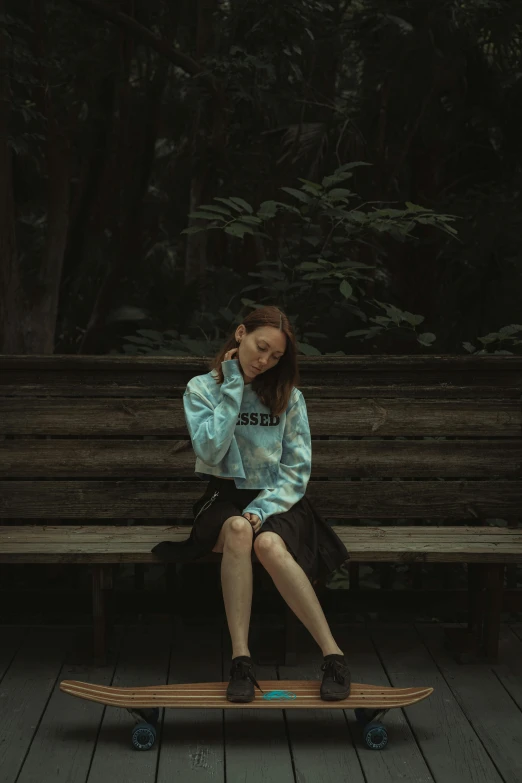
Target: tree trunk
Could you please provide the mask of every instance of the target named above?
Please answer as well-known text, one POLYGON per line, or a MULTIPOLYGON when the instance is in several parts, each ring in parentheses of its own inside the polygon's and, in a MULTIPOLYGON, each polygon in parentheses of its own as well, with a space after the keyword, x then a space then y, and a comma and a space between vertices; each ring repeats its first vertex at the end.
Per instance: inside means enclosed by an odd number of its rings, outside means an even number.
POLYGON ((92 113, 97 117, 88 135, 88 147, 81 168, 79 182, 75 185, 76 193, 72 201, 69 237, 65 258, 63 281, 60 296, 61 327, 65 333, 64 350, 58 352, 68 352, 76 349, 74 342, 76 335, 75 327, 81 320, 83 309, 78 307, 78 296, 84 286, 97 237, 107 223, 93 212, 103 192, 104 173, 108 165, 107 160, 111 158, 111 136, 113 125, 113 118, 116 107, 116 89, 112 68, 110 73, 106 75, 99 86, 97 98, 97 110, 92 113))
MULTIPOLYGON (((0 353, 9 354, 23 353, 23 338, 20 332, 18 318, 23 306, 23 295, 17 247, 13 185, 12 152, 9 143, 9 136, 11 93, 9 75, 9 40, 0 27, 0 353)), ((0 0, 0 18, 5 12, 5 0, 0 0)))
MULTIPOLYGON (((222 143, 224 134, 222 105, 223 97, 220 90, 204 103, 200 102, 194 117, 191 148, 192 170, 189 197, 189 213, 194 212, 205 200, 210 190, 208 176, 210 168, 209 153, 215 153, 222 143), (212 141, 208 138, 205 131, 207 127, 213 128, 212 141), (212 116, 205 121, 207 110, 212 116)), ((204 283, 206 277, 207 257, 207 232, 203 231, 198 233, 186 235, 184 279, 186 286, 198 280, 204 283)), ((218 8, 217 0, 198 0, 196 55, 198 62, 212 52, 214 44, 213 14, 218 8)), ((195 218, 188 218, 188 227, 206 225, 206 221, 195 218)), ((204 287, 200 294, 200 304, 205 310, 206 304, 206 296, 204 287)))
POLYGON ((67 130, 68 123, 56 115, 45 59, 48 55, 47 38, 46 1, 33 0, 34 51, 41 64, 36 71, 35 101, 40 111, 47 121, 46 154, 48 208, 47 213, 47 233, 45 246, 36 282, 26 281, 27 307, 22 319, 26 353, 52 354, 54 350, 59 294, 69 226, 70 181, 71 177, 71 153, 67 130))
POLYGON ((114 304, 114 295, 122 279, 127 273, 130 259, 140 253, 142 246, 141 238, 143 203, 147 190, 154 161, 156 142, 160 124, 162 97, 168 73, 168 64, 162 61, 158 65, 152 81, 143 114, 145 118, 145 128, 141 142, 141 147, 136 156, 136 162, 132 169, 132 180, 133 186, 122 210, 123 218, 119 231, 115 228, 114 252, 112 263, 98 292, 91 316, 78 351, 84 354, 94 353, 100 349, 100 338, 104 330, 106 319, 114 304))
POLYGON ((62 126, 55 114, 45 61, 46 52, 45 37, 46 32, 45 3, 33 2, 34 31, 33 48, 39 63, 36 74, 35 101, 40 112, 47 120, 46 153, 48 192, 47 228, 46 243, 38 272, 34 280, 24 279, 21 263, 17 257, 16 246, 11 161, 7 138, 10 92, 6 69, 7 61, 2 52, 1 99, 0 179, 3 183, 0 232, 2 277, 1 284, 2 340, 1 349, 4 353, 35 354, 53 354, 58 301, 69 222, 70 172, 70 148, 62 126))

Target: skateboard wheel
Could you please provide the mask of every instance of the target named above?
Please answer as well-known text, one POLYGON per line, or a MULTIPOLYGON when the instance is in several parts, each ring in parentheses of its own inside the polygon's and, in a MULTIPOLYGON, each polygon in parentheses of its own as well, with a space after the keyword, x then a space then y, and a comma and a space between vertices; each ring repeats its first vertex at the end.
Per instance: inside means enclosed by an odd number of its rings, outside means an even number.
POLYGON ((149 750, 155 744, 156 736, 156 729, 151 723, 139 723, 134 729, 132 733, 132 744, 136 750, 149 750))
POLYGON ((374 722, 367 725, 364 730, 364 739, 367 746, 373 750, 381 750, 387 745, 388 739, 388 735, 386 729, 382 723, 374 722))

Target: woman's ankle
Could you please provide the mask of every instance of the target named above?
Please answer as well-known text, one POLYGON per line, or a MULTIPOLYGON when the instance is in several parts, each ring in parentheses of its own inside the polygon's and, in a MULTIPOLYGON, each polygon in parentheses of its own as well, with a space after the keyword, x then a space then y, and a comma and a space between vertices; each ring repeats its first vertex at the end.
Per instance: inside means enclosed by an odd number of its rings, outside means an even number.
POLYGON ((241 648, 233 649, 232 655, 232 659, 233 659, 240 656, 246 656, 251 657, 248 647, 246 648, 241 648))
POLYGON ((344 655, 344 652, 336 645, 326 645, 322 650, 323 657, 327 655, 335 654, 338 655, 344 655))

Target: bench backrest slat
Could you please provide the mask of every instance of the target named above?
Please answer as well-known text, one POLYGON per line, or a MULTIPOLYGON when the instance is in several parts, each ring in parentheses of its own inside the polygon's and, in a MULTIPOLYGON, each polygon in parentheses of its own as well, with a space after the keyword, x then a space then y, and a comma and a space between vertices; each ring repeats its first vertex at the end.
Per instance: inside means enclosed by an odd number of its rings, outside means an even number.
MULTIPOLYGON (((312 476, 307 491, 320 513, 332 518, 445 518, 474 521, 488 517, 517 521, 522 493, 522 356, 322 356, 300 357, 301 387, 306 399, 312 436, 312 476)), ((0 356, 0 519, 9 520, 184 519, 192 519, 192 507, 205 485, 194 478, 194 457, 183 414, 182 395, 189 378, 208 371, 208 360, 185 357, 0 356)))

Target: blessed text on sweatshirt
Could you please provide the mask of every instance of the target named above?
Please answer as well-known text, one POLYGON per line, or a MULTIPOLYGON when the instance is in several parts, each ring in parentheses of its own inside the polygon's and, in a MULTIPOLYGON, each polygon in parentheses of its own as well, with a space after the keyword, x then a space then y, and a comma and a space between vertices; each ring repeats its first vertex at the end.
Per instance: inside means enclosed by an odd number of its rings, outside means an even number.
POLYGON ((262 523, 271 515, 287 511, 304 496, 311 472, 312 447, 306 405, 302 392, 294 386, 287 408, 281 415, 273 416, 269 408, 262 403, 250 384, 245 384, 237 359, 222 362, 224 377, 223 383, 219 384, 213 371, 192 378, 187 385, 183 399, 185 417, 196 459, 195 474, 205 479, 215 476, 234 478, 236 486, 241 489, 260 489, 260 493, 241 513, 256 513, 262 523))

